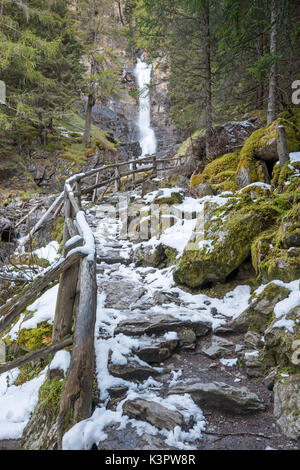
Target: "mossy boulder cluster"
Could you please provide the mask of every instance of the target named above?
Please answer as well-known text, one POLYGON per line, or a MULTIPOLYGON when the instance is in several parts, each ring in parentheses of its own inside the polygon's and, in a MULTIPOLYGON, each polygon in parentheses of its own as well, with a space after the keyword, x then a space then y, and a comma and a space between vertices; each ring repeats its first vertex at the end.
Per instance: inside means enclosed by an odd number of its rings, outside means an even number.
MULTIPOLYGON (((238 187, 243 187, 255 182, 260 182, 269 183, 272 176, 272 170, 274 165, 278 160, 277 137, 278 126, 282 125, 285 127, 289 152, 294 152, 300 149, 300 109, 294 109, 291 113, 286 112, 281 114, 277 120, 266 126, 255 130, 247 139, 244 143, 241 150, 223 155, 214 160, 207 165, 202 173, 193 175, 190 183, 192 187, 204 182, 212 184, 216 190, 234 190, 238 187)), ((291 169, 286 164, 284 175, 281 175, 281 180, 289 173, 291 173, 291 169)), ((278 179, 279 168, 276 173, 278 179)))

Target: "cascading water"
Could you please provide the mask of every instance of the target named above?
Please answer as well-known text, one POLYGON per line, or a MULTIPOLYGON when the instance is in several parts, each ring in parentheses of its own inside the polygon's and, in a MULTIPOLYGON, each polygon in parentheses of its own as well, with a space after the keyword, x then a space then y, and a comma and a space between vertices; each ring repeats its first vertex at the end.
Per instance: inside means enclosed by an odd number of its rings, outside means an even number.
POLYGON ((152 65, 149 65, 138 58, 134 72, 138 84, 139 94, 139 112, 138 125, 140 133, 140 137, 139 142, 141 146, 142 150, 141 156, 150 155, 154 154, 156 152, 157 144, 154 131, 151 127, 151 110, 149 88, 151 81, 151 77, 152 65))

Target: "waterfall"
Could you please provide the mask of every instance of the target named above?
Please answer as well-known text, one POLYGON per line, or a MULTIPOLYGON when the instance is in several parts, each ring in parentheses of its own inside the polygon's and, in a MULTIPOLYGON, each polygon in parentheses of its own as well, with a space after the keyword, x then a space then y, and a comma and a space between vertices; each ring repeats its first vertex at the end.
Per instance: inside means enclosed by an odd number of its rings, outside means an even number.
POLYGON ((151 82, 151 77, 152 65, 149 65, 138 58, 136 66, 134 71, 138 86, 139 92, 139 116, 137 124, 139 128, 140 136, 139 142, 141 146, 142 150, 141 156, 150 155, 155 154, 157 145, 155 134, 151 126, 151 117, 150 113, 151 109, 150 101, 149 86, 151 82))

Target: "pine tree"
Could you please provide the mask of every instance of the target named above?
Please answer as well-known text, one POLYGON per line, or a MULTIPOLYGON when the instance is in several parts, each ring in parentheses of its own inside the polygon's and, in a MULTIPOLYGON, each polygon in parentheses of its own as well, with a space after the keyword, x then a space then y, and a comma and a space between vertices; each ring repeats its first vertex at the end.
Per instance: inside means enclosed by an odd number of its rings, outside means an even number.
POLYGON ((46 143, 48 131, 52 131, 54 118, 69 108, 77 97, 82 81, 82 74, 84 67, 80 64, 81 46, 77 39, 69 17, 69 12, 65 1, 48 2, 47 0, 29 0, 25 2, 10 0, 6 0, 2 5, 0 20, 0 78, 6 83, 7 93, 7 105, 0 105, 0 125, 2 130, 11 130, 17 132, 19 136, 28 131, 28 125, 34 127, 38 132, 41 142, 46 143))
POLYGON ((110 44, 110 38, 113 34, 114 25, 111 17, 115 2, 111 0, 79 0, 77 4, 75 19, 79 36, 84 47, 85 60, 88 64, 88 71, 85 77, 85 84, 83 91, 87 96, 87 100, 85 126, 83 141, 86 148, 90 143, 90 134, 92 119, 92 110, 97 100, 103 100, 108 97, 117 96, 119 91, 119 71, 117 58, 110 44))

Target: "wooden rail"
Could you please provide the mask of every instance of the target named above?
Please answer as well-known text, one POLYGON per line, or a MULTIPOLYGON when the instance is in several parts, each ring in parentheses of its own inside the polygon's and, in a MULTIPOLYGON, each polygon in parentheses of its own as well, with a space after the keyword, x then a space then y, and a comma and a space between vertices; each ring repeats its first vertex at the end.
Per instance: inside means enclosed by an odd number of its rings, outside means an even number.
POLYGON ((0 332, 6 330, 10 324, 26 307, 39 294, 52 282, 59 277, 59 285, 53 329, 52 345, 33 354, 30 353, 19 360, 4 364, 0 370, 8 370, 19 365, 32 360, 36 357, 43 357, 49 353, 72 344, 72 352, 70 365, 62 393, 59 414, 57 420, 58 448, 62 449, 62 438, 66 429, 91 415, 94 366, 94 333, 97 303, 96 264, 96 253, 94 235, 86 220, 81 204, 81 196, 91 192, 95 201, 95 191, 101 187, 105 187, 105 192, 110 185, 114 182, 116 191, 120 191, 122 178, 132 176, 132 183, 137 185, 136 174, 147 172, 150 178, 157 177, 158 171, 171 169, 182 163, 182 158, 157 160, 155 156, 151 156, 140 159, 106 165, 73 176, 65 182, 64 189, 47 211, 45 215, 30 232, 24 242, 28 242, 47 216, 63 203, 64 226, 63 241, 63 257, 39 275, 18 294, 0 308, 0 332), (95 183, 91 185, 84 185, 84 180, 95 175, 95 183), (115 171, 112 175, 100 182, 100 175, 108 172, 115 171), (72 336, 71 340, 65 339, 72 336))

